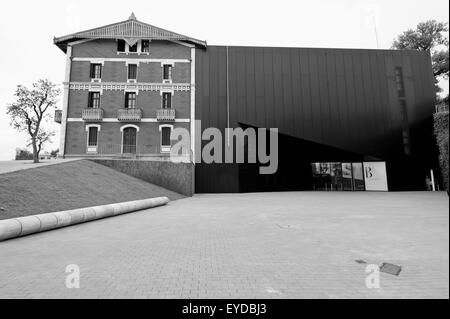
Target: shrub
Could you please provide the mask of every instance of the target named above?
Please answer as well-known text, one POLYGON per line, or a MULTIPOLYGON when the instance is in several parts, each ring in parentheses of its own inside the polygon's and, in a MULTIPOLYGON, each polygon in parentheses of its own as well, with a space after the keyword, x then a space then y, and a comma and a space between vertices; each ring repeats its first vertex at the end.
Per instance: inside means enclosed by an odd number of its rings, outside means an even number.
POLYGON ((442 112, 438 112, 434 114, 434 132, 439 150, 439 159, 441 171, 444 187, 448 192, 449 188, 449 114, 448 109, 442 112))

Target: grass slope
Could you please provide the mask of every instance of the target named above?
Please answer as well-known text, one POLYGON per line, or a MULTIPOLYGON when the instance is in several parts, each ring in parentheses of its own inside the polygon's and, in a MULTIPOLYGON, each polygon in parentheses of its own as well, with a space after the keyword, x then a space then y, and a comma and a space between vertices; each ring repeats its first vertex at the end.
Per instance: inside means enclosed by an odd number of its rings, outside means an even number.
POLYGON ((185 197, 174 192, 119 172, 105 166, 86 160, 79 160, 70 162, 2 174, 0 174, 0 219, 4 219, 23 216, 72 209, 134 200, 162 196, 167 196, 171 201, 185 197))

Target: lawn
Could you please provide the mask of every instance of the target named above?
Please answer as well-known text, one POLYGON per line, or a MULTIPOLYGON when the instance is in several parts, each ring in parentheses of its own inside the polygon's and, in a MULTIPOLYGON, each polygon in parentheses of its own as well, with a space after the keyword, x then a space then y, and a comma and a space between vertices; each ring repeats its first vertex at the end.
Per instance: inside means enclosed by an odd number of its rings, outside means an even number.
POLYGON ((0 175, 0 219, 4 219, 30 215, 92 206, 162 196, 167 196, 171 201, 185 197, 174 192, 119 172, 105 166, 86 160, 81 160, 64 163, 1 174, 0 175))

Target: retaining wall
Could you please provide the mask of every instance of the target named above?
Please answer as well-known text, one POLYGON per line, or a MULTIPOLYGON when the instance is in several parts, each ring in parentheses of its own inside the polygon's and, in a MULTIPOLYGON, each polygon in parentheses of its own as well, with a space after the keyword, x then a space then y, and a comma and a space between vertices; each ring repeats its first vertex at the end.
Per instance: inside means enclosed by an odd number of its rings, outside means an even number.
POLYGON ((175 163, 168 161, 135 160, 124 159, 91 159, 96 163, 104 165, 126 174, 179 193, 188 196, 193 196, 195 187, 194 180, 195 176, 194 171, 194 165, 189 163, 175 163))

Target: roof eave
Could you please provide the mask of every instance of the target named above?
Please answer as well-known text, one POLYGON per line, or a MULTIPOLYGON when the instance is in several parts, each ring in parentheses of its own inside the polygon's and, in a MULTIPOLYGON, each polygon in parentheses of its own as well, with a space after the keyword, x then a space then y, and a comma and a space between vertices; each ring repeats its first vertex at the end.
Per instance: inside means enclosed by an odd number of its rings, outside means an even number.
MULTIPOLYGON (((58 37, 60 38, 54 37, 53 43, 59 48, 65 53, 66 53, 67 49, 67 45, 68 45, 73 42, 85 39, 89 39, 88 38, 84 38, 73 36, 69 37, 68 39, 66 35, 65 37, 58 37)), ((185 42, 204 48, 208 47, 206 41, 203 41, 191 38, 181 39, 159 38, 151 39, 151 40, 160 41, 174 41, 172 40, 185 42)), ((115 39, 117 38, 109 37, 94 37, 96 38, 92 38, 92 40, 99 39, 115 39)))

